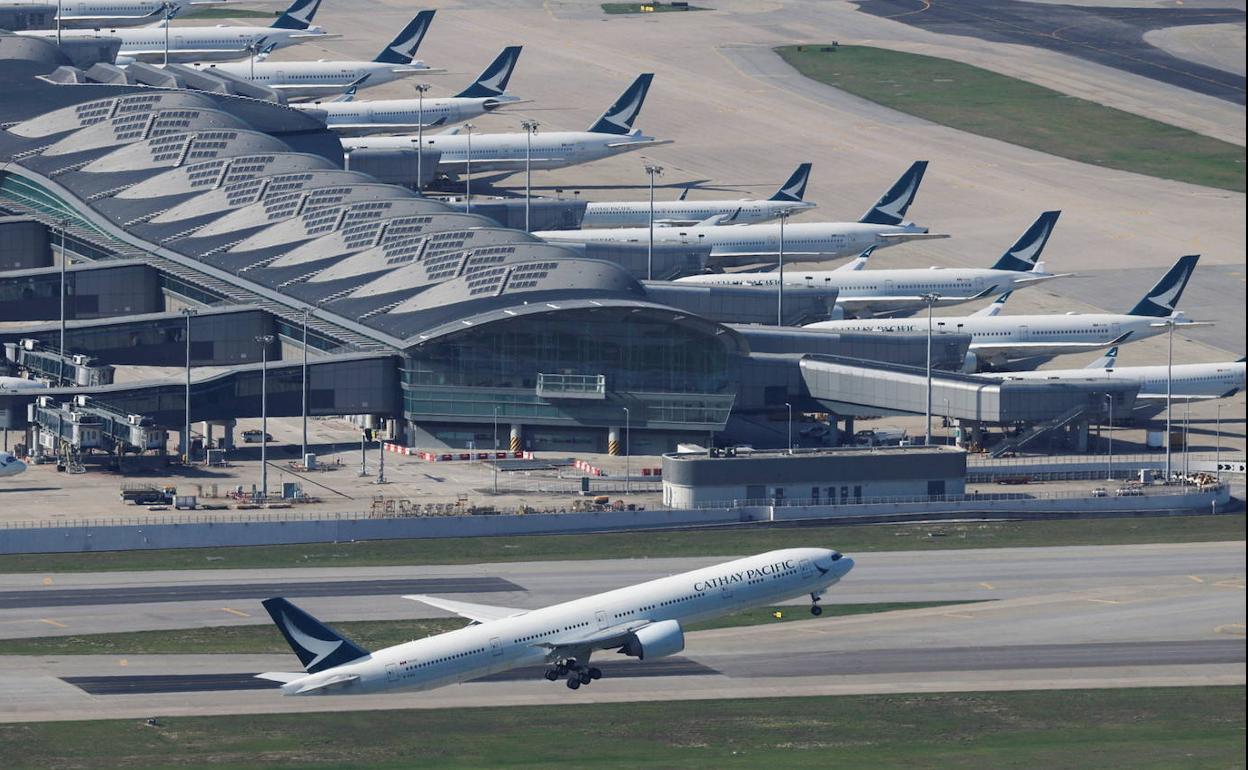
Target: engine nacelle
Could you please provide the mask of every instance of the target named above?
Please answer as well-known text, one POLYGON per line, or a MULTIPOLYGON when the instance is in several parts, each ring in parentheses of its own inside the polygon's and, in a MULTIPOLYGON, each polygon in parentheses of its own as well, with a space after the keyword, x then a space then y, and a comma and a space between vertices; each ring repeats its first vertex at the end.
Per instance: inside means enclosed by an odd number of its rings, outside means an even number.
POLYGON ((968 374, 973 374, 979 371, 980 367, 980 361, 978 356, 974 353, 968 351, 965 356, 962 372, 968 374))
POLYGON ((683 630, 677 620, 665 620, 639 629, 629 635, 628 639, 620 649, 620 653, 644 660, 648 658, 658 658, 676 654, 684 650, 684 641, 683 630))

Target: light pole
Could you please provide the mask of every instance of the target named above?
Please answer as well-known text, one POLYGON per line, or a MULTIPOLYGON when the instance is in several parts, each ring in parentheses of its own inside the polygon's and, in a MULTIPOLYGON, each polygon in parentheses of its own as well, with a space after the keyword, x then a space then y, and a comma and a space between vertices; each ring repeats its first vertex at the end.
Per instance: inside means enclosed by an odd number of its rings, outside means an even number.
POLYGON ((191 433, 190 429, 191 419, 191 318, 198 313, 195 308, 186 307, 179 309, 186 319, 185 330, 185 404, 183 446, 184 463, 189 465, 191 461, 191 433))
POLYGON ((1220 415, 1222 406, 1219 402, 1217 406, 1215 428, 1216 443, 1215 448, 1215 478, 1220 483, 1220 465, 1221 435, 1220 428, 1221 420, 1220 415))
POLYGON ((649 206, 648 229, 647 272, 647 280, 653 280, 653 256, 654 234, 654 208, 655 176, 662 174, 663 168, 655 164, 647 163, 644 168, 649 178, 649 206))
POLYGON ((499 447, 498 430, 498 420, 499 410, 498 406, 494 406, 493 411, 493 443, 495 455, 492 461, 493 471, 493 491, 496 496, 498 493, 498 458, 497 456, 499 447))
POLYGON ((787 453, 792 455, 793 451, 792 411, 792 406, 790 402, 784 402, 787 409, 787 453))
POLYGON ((1189 451, 1190 410, 1191 400, 1189 397, 1185 402, 1183 440, 1183 472, 1185 479, 1185 484, 1188 476, 1190 476, 1189 459, 1190 454, 1189 451))
POLYGON ((521 124, 526 133, 525 178, 525 232, 532 232, 531 223, 531 138, 539 126, 538 122, 534 120, 525 120, 521 124))
MULTIPOLYGON (((63 217, 59 220, 60 238, 60 256, 61 260, 60 279, 60 318, 59 341, 59 353, 63 359, 66 352, 66 295, 67 291, 66 274, 68 259, 66 248, 66 231, 68 222, 67 218, 63 217)), ((63 363, 61 374, 63 380, 63 363)))
POLYGON ((932 312, 935 302, 940 298, 939 294, 930 292, 921 295, 927 305, 927 316, 928 324, 926 354, 926 406, 925 445, 932 445, 932 429, 931 425, 932 413, 932 346, 933 324, 932 312))
POLYGON ((625 414, 625 454, 626 462, 625 491, 627 495, 631 490, 631 435, 630 431, 631 425, 631 413, 629 407, 622 407, 625 414))
POLYGON ((302 312, 302 356, 301 379, 301 449, 300 462, 307 466, 308 448, 308 325, 311 308, 305 307, 302 312))
POLYGON ((261 345, 262 359, 261 418, 262 418, 261 433, 261 499, 267 502, 268 495, 267 478, 267 444, 268 440, 267 425, 267 360, 268 348, 274 339, 274 335, 258 335, 253 339, 261 345))
POLYGON ((1107 473, 1107 480, 1112 482, 1114 478, 1113 475, 1113 432, 1114 428, 1113 417, 1113 411, 1114 401, 1112 392, 1103 395, 1108 403, 1109 418, 1108 429, 1108 450, 1107 473))
POLYGON ((1166 476, 1166 483, 1170 484, 1172 469, 1171 438, 1172 430, 1171 426, 1172 418, 1172 379, 1173 357, 1173 333, 1175 324, 1172 318, 1168 318, 1165 323, 1167 327, 1168 342, 1166 398, 1166 427, 1165 446, 1166 456, 1165 460, 1166 476))
POLYGON ((423 127, 424 123, 423 114, 423 100, 425 92, 430 89, 430 85, 421 83, 414 86, 418 94, 418 116, 417 139, 418 148, 417 167, 418 174, 417 185, 417 192, 423 195, 423 127))
POLYGON ((57 0, 56 38, 58 48, 62 42, 62 18, 61 18, 63 7, 63 0, 57 0))
POLYGON ((466 149, 466 173, 465 177, 466 193, 466 213, 471 213, 472 202, 471 197, 472 147, 472 132, 476 126, 470 122, 464 124, 463 128, 467 134, 466 149))
POLYGON ((778 272, 777 320, 777 326, 783 326, 784 265, 785 247, 785 224, 792 211, 788 208, 779 212, 778 272))
POLYGON ((164 40, 163 63, 166 68, 169 63, 170 33, 170 29, 172 16, 171 11, 173 7, 171 3, 166 2, 161 5, 164 11, 164 40))

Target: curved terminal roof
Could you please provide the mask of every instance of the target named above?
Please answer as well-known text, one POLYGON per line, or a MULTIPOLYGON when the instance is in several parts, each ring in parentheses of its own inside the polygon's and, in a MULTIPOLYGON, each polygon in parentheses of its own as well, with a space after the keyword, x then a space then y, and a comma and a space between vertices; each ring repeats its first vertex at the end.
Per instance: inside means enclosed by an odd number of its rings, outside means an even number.
MULTIPOLYGON (((358 173, 333 168, 329 162, 319 156, 303 154, 280 154, 275 156, 267 155, 259 156, 243 156, 237 160, 245 161, 249 158, 275 158, 272 163, 267 164, 266 170, 275 172, 274 176, 259 176, 222 185, 174 206, 152 218, 150 224, 166 224, 191 219, 210 214, 225 215, 232 211, 258 203, 268 195, 282 195, 325 185, 340 185, 371 181, 371 177, 358 173)), ((178 172, 174 171, 162 174, 148 181, 154 184, 178 172)), ((126 195, 143 186, 147 182, 136 185, 118 196, 126 195)))
POLYGON ((268 153, 228 158, 219 158, 188 165, 164 172, 121 191, 114 197, 124 200, 146 200, 232 187, 243 181, 265 180, 286 171, 305 168, 327 169, 332 167, 329 161, 319 156, 303 154, 268 153))
POLYGON ((112 151, 81 167, 82 172, 96 174, 124 172, 128 173, 177 167, 188 163, 213 158, 289 150, 286 145, 269 135, 249 130, 232 129, 196 131, 170 134, 136 142, 112 151))
POLYGON ((515 252, 517 244, 540 243, 539 239, 520 231, 496 227, 473 229, 448 229, 437 231, 431 226, 428 233, 403 239, 403 248, 394 248, 397 244, 385 245, 365 251, 337 262, 309 280, 314 283, 362 276, 387 271, 415 262, 423 263, 431 275, 439 275, 443 278, 459 274, 464 263, 501 262, 504 256, 515 252))
MULTIPOLYGON (((368 279, 345 296, 351 299, 373 298, 404 291, 421 291, 445 281, 462 279, 477 282, 519 263, 536 264, 558 263, 575 258, 570 252, 560 247, 538 242, 526 244, 510 244, 473 250, 444 253, 436 259, 406 263, 379 276, 377 272, 362 275, 368 279)), ((623 270, 609 263, 599 262, 614 267, 624 279, 632 279, 623 270)), ((632 284, 626 281, 621 290, 633 291, 632 284)))
MULTIPOLYGON (((273 261, 269 267, 280 268, 303 265, 333 257, 347 263, 352 262, 361 251, 367 253, 380 252, 387 261, 401 244, 413 244, 416 249, 433 234, 448 231, 469 232, 473 229, 488 229, 496 227, 496 222, 483 217, 450 211, 358 222, 291 250, 273 261), (337 242, 326 243, 329 238, 337 242)), ((515 240, 516 231, 508 231, 515 240)))
POLYGON ((16 124, 6 130, 20 137, 34 139, 55 136, 78 130, 100 122, 134 114, 146 114, 154 110, 167 109, 213 109, 218 105, 206 95, 188 91, 172 91, 152 89, 137 93, 87 101, 52 111, 16 124))
POLYGON ((246 129, 246 124, 230 114, 213 109, 186 108, 121 114, 72 133, 42 150, 43 157, 52 157, 96 150, 104 150, 145 140, 193 131, 220 129, 246 129))

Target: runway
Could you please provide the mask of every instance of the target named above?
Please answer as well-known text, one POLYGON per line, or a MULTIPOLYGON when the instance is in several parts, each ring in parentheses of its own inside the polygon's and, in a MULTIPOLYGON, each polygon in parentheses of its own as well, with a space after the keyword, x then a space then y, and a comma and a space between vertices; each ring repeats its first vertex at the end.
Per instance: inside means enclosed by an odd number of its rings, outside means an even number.
POLYGON ((1096 7, 1030 2, 1026 0, 866 0, 859 4, 861 11, 942 34, 974 37, 994 42, 1019 44, 1044 48, 1102 64, 1241 105, 1245 104, 1245 76, 1177 57, 1144 41, 1148 31, 1183 26, 1218 24, 1244 24, 1245 16, 1243 9, 1195 7, 1096 7))
POLYGON ((0 591, 0 609, 35 608, 163 603, 172 602, 257 600, 277 596, 289 598, 321 596, 345 596, 398 595, 409 593, 482 593, 516 591, 519 587, 508 581, 495 578, 465 578, 443 579, 371 580, 251 583, 208 585, 196 583, 168 586, 138 586, 126 588, 84 589, 61 589, 34 591, 0 591))
MULTIPOLYGON (((338 698, 288 698, 250 679, 255 672, 298 670, 292 654, 80 655, 0 656, 0 721, 192 714, 212 714, 568 703, 569 699, 615 701, 824 694, 1245 683, 1245 554, 1243 542, 855 554, 856 570, 824 599, 826 603, 943 600, 968 600, 964 604, 688 633, 685 650, 675 659, 645 663, 600 653, 606 677, 578 694, 540 679, 536 669, 429 692, 338 698)), ((126 592, 142 586, 211 587, 281 583, 355 590, 350 584, 400 579, 418 570, 422 579, 451 581, 473 576, 510 582, 518 590, 481 593, 480 602, 519 607, 534 607, 720 561, 713 558, 463 565, 434 567, 107 574, 57 576, 57 580, 126 592)), ((228 613, 208 602, 30 607, 0 611, 0 626, 9 637, 94 631, 268 622, 261 609, 241 601, 228 613)), ((300 602, 327 621, 427 616, 431 609, 390 596, 321 595, 300 602)), ((30 595, 44 575, 0 575, 2 590, 30 595)))

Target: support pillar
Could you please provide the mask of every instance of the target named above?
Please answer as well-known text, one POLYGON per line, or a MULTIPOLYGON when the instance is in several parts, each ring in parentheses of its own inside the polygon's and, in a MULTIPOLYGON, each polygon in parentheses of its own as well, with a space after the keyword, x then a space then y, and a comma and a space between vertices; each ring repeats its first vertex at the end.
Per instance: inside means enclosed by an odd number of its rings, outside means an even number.
POLYGON ((1089 446, 1089 423, 1086 421, 1079 421, 1072 426, 1072 439, 1076 453, 1087 453, 1089 446))
POLYGON ((509 446, 511 452, 519 452, 523 450, 523 425, 518 423, 513 423, 510 427, 510 442, 509 446))
POLYGON ((215 424, 210 421, 205 421, 203 424, 203 433, 205 440, 205 449, 213 447, 213 443, 215 434, 214 428, 215 424))
POLYGON ((621 428, 618 426, 612 426, 608 428, 608 454, 612 456, 620 456, 622 453, 622 443, 621 428))
POLYGON ((855 431, 855 419, 852 415, 845 417, 845 432, 844 439, 848 442, 853 443, 855 431))
POLYGON ((178 455, 184 457, 189 457, 190 449, 190 435, 186 431, 179 429, 177 432, 178 438, 178 442, 177 446, 178 450, 178 455))
POLYGON ((235 449, 234 432, 236 425, 236 420, 231 419, 222 422, 223 432, 221 447, 226 450, 231 450, 235 449))

